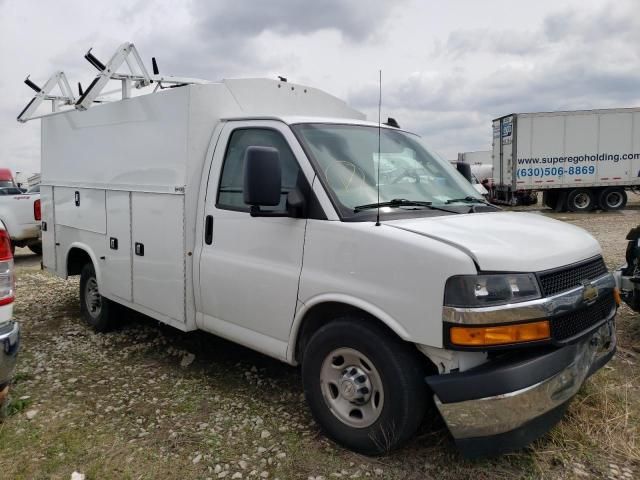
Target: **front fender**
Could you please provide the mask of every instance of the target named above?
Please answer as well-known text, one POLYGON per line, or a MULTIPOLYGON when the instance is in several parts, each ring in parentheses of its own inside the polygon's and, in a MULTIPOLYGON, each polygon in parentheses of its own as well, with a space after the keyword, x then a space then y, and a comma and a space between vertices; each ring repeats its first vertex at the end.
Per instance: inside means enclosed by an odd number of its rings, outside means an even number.
POLYGON ((349 295, 337 293, 325 293, 314 297, 305 302, 300 304, 294 319, 290 334, 287 351, 287 360, 290 364, 295 362, 295 354, 299 332, 306 315, 315 307, 324 304, 333 303, 337 303, 360 310, 374 317, 383 323, 401 338, 408 341, 411 337, 404 327, 390 315, 387 312, 365 300, 349 295))

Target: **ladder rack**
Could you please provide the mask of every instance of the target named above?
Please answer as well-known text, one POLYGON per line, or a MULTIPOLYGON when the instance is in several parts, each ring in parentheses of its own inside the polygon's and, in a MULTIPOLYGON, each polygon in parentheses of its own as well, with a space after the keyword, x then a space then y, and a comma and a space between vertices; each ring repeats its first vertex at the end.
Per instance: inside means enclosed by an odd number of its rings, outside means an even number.
POLYGON ((149 74, 138 52, 133 43, 127 42, 120 45, 109 61, 105 65, 91 53, 91 48, 83 57, 100 72, 83 93, 79 83, 79 99, 74 96, 64 72, 58 70, 50 77, 42 88, 37 85, 27 77, 24 82, 37 93, 19 114, 17 120, 22 123, 35 119, 62 113, 74 109, 82 111, 86 110, 96 103, 101 103, 106 100, 99 100, 100 95, 112 93, 103 91, 109 82, 113 80, 121 82, 121 99, 131 98, 131 88, 142 89, 156 83, 153 93, 162 88, 173 88, 193 84, 205 84, 210 82, 204 80, 189 78, 165 76, 160 75, 154 58, 152 59, 153 69, 153 75, 149 74), (51 101, 51 112, 38 115, 34 115, 44 101, 51 101), (118 69, 125 63, 130 73, 118 73, 118 69), (56 86, 61 90, 58 96, 51 93, 56 86))

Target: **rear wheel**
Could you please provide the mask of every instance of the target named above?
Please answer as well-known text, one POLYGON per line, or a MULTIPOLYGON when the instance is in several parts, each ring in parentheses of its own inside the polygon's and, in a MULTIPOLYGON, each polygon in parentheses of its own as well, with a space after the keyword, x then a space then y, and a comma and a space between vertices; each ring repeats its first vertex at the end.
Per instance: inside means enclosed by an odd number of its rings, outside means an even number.
POLYGON ((413 435, 422 421, 427 404, 427 394, 424 379, 425 372, 418 353, 412 346, 393 336, 371 321, 356 317, 346 316, 331 322, 319 329, 312 337, 304 352, 302 371, 305 395, 313 415, 328 436, 340 444, 357 452, 370 455, 381 454, 399 447, 413 435))
POLYGON ((115 304, 101 296, 94 267, 92 263, 86 263, 82 269, 80 279, 80 294, 81 316, 95 330, 99 332, 104 332, 113 328, 116 322, 115 315, 115 304))
POLYGON ((608 187, 601 191, 598 198, 600 207, 604 210, 613 211, 622 209, 626 206, 627 200, 627 195, 624 189, 619 187, 608 187))
POLYGON ((595 208, 595 199, 593 194, 590 189, 581 188, 570 191, 567 197, 567 207, 572 212, 589 212, 595 208))
POLYGON ((42 255, 42 244, 40 243, 35 243, 37 244, 32 244, 28 245, 28 247, 34 254, 38 255, 42 255))

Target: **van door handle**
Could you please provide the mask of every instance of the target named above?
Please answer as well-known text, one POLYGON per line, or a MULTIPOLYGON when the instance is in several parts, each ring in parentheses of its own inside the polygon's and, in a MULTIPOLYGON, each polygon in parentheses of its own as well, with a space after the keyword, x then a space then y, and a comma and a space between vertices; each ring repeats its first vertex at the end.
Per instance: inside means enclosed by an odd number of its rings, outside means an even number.
POLYGON ((205 225, 205 242, 208 246, 212 244, 213 230, 213 218, 210 214, 206 216, 205 225))

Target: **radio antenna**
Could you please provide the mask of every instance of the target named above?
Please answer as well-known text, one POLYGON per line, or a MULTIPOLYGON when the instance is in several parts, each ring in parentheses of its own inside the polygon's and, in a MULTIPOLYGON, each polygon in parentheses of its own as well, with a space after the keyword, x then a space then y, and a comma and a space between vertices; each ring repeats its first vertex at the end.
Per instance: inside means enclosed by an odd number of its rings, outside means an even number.
POLYGON ((380 226, 380 174, 381 152, 381 113, 382 91, 382 70, 379 70, 379 91, 378 114, 378 154, 377 177, 377 209, 376 226, 380 226))

